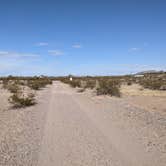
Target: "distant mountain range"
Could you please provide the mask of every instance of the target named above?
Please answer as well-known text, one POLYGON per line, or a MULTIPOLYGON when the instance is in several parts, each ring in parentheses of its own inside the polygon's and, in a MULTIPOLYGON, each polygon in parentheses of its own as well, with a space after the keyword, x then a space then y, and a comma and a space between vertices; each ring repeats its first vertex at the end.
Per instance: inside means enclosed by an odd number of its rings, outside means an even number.
POLYGON ((146 70, 148 71, 144 71, 136 73, 135 75, 139 75, 150 74, 156 74, 159 73, 157 74, 164 73, 164 71, 160 71, 152 70, 146 70))

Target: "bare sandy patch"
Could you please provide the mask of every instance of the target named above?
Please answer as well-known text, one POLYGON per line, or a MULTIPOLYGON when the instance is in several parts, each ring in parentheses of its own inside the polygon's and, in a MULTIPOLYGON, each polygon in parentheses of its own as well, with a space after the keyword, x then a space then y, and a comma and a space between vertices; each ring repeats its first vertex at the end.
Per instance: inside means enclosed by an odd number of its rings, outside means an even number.
POLYGON ((127 96, 155 96, 162 97, 166 97, 166 91, 155 90, 145 89, 140 85, 138 84, 133 84, 129 86, 125 85, 122 85, 120 90, 121 90, 122 95, 127 96))
POLYGON ((11 94, 10 93, 8 90, 3 89, 2 85, 0 83, 0 112, 3 111, 7 110, 9 106, 8 98, 9 98, 11 94))
POLYGON ((166 91, 153 90, 141 88, 143 87, 137 84, 134 84, 130 86, 124 85, 122 85, 121 90, 123 100, 127 102, 131 106, 133 106, 150 111, 157 111, 161 113, 166 113, 166 91))
MULTIPOLYGON (((30 165, 36 165, 38 152, 41 138, 44 124, 45 115, 47 108, 45 108, 45 102, 47 102, 47 98, 45 95, 49 96, 50 90, 51 89, 47 88, 42 91, 36 92, 36 98, 38 103, 37 105, 25 108, 17 109, 12 109, 11 105, 9 104, 8 99, 11 95, 9 91, 8 90, 0 89, 0 165, 6 166, 19 165, 29 166, 30 165)), ((33 91, 26 87, 24 87, 24 96, 31 92, 33 91)))

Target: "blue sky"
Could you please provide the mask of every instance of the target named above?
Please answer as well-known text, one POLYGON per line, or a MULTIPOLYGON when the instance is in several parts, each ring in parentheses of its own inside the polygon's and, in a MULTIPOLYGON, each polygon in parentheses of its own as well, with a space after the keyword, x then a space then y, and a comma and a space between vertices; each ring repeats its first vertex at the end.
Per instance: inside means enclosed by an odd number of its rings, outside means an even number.
POLYGON ((66 75, 70 74, 81 75, 109 75, 133 73, 138 71, 155 69, 158 70, 166 70, 166 1, 162 0, 34 0, 0 0, 0 75, 38 75, 42 74, 47 75, 66 75))

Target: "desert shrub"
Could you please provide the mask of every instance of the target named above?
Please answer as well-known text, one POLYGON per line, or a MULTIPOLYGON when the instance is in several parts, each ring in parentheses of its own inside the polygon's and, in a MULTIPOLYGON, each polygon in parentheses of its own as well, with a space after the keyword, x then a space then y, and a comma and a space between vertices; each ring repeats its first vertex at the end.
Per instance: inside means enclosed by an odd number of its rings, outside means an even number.
POLYGON ((144 75, 144 77, 135 77, 134 75, 118 76, 104 76, 88 77, 90 76, 82 77, 73 77, 73 81, 70 81, 68 77, 60 77, 56 79, 59 80, 72 86, 72 87, 76 87, 89 88, 93 89, 94 88, 100 89, 98 83, 103 84, 100 82, 107 82, 106 85, 107 85, 109 81, 113 82, 113 89, 115 86, 115 90, 117 87, 118 89, 120 84, 124 84, 131 85, 135 83, 140 84, 145 88, 147 88, 157 90, 165 90, 166 84, 166 73, 161 73, 163 74, 152 74, 144 75), (79 83, 82 82, 82 84, 79 83))
POLYGON ((140 81, 140 84, 145 88, 146 88, 154 90, 161 90, 161 87, 165 85, 166 85, 166 83, 165 83, 161 80, 156 80, 146 79, 148 80, 144 80, 140 81))
POLYGON ((116 81, 104 80, 100 80, 99 83, 99 87, 97 89, 97 95, 109 95, 113 96, 120 97, 119 83, 118 85, 116 81))
POLYGON ((20 89, 19 85, 15 83, 11 83, 13 84, 9 84, 7 87, 8 90, 12 93, 17 93, 20 89))
POLYGON ((132 85, 132 84, 131 80, 130 82, 127 82, 128 87, 129 86, 132 85))
POLYGON ((70 80, 66 78, 62 78, 61 80, 60 78, 60 81, 66 84, 70 84, 71 81, 70 80))
POLYGON ((24 80, 15 80, 15 82, 14 80, 15 84, 23 86, 26 86, 26 81, 24 80))
POLYGON ((85 88, 90 88, 91 89, 95 88, 96 84, 96 80, 88 80, 87 79, 85 88))
POLYGON ((28 80, 28 83, 27 84, 31 89, 36 90, 40 90, 40 89, 45 87, 46 85, 51 84, 52 84, 52 80, 46 79, 36 79, 32 80, 28 80))
POLYGON ((9 81, 9 80, 5 78, 2 80, 3 88, 6 89, 7 89, 7 88, 9 81))
POLYGON ((38 81, 33 81, 32 80, 28 81, 28 85, 27 83, 28 87, 29 87, 34 90, 38 90, 42 88, 44 86, 38 81))
POLYGON ((81 82, 78 80, 72 80, 74 81, 69 81, 70 86, 74 88, 79 87, 81 87, 81 82))
POLYGON ((66 84, 68 84, 72 87, 74 88, 79 87, 81 87, 81 80, 77 79, 73 79, 71 82, 68 77, 63 77, 65 78, 61 78, 60 81, 66 84))
POLYGON ((14 81, 10 81, 6 79, 4 79, 3 82, 3 88, 8 90, 12 93, 17 93, 20 89, 19 85, 14 81))
POLYGON ((35 99, 33 94, 31 94, 26 97, 19 95, 19 93, 15 93, 9 98, 9 102, 13 105, 14 108, 19 108, 24 107, 31 106, 35 104, 36 104, 35 99))

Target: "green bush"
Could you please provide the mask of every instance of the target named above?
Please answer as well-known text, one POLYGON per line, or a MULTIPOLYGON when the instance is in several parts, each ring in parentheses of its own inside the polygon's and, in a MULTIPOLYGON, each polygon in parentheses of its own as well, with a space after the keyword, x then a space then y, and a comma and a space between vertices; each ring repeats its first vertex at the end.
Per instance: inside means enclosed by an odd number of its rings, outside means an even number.
POLYGON ((70 86, 74 88, 79 87, 81 87, 81 82, 78 80, 72 80, 74 81, 69 81, 70 86))
POLYGON ((14 105, 12 106, 15 108, 19 108, 24 107, 31 106, 35 104, 36 104, 35 99, 33 94, 31 94, 27 97, 21 97, 18 93, 14 93, 9 99, 9 102, 14 105))
POLYGON ((5 77, 2 81, 3 84, 3 88, 6 89, 7 89, 7 87, 9 82, 5 77))
POLYGON ((119 97, 121 96, 119 88, 119 83, 117 83, 117 81, 102 80, 100 80, 99 83, 99 87, 97 89, 97 95, 109 95, 119 97))
POLYGON ((79 87, 81 87, 81 80, 79 79, 73 79, 71 82, 68 77, 63 77, 65 78, 61 78, 60 81, 66 84, 68 84, 72 87, 74 88, 79 87))
POLYGON ((156 80, 146 79, 148 80, 143 80, 139 83, 145 88, 146 88, 154 90, 160 90, 163 85, 166 85, 166 83, 165 83, 161 80, 156 80))
POLYGON ((85 88, 90 88, 91 89, 95 88, 96 84, 96 80, 88 80, 87 79, 85 88))
POLYGON ((4 80, 3 81, 3 88, 8 90, 12 93, 17 93, 20 89, 19 85, 14 81, 11 82, 6 79, 4 80))
POLYGON ((13 84, 9 84, 7 87, 8 90, 12 93, 17 93, 20 89, 19 85, 15 83, 11 83, 13 84))
POLYGON ((45 87, 46 85, 51 84, 52 84, 52 80, 46 79, 36 79, 32 80, 28 80, 28 83, 27 84, 31 89, 36 90, 40 90, 40 89, 45 87))

